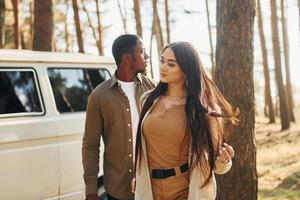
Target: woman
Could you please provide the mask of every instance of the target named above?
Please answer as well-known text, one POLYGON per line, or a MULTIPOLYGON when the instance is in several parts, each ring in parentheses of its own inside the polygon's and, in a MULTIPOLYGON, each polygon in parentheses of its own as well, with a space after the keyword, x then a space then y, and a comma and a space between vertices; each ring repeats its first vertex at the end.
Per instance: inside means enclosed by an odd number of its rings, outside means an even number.
POLYGON ((236 124, 238 111, 233 109, 225 99, 211 80, 206 75, 197 52, 191 44, 186 42, 178 42, 167 45, 164 49, 161 57, 160 76, 160 81, 155 89, 144 94, 142 98, 143 107, 140 118, 137 135, 136 156, 136 179, 133 180, 132 189, 135 190, 135 199, 140 200, 173 200, 177 199, 202 200, 210 200, 215 199, 216 193, 216 186, 214 173, 223 174, 227 172, 231 167, 231 158, 235 155, 232 147, 224 143, 224 133, 223 128, 226 121, 236 124))

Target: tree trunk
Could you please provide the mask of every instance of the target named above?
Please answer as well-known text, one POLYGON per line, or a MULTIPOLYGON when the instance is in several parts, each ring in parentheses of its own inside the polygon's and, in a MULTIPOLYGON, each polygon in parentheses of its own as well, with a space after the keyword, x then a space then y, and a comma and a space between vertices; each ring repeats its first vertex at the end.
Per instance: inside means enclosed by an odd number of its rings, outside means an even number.
POLYGON ((234 107, 238 107, 241 111, 239 127, 229 136, 225 138, 233 147, 236 153, 233 162, 232 168, 227 174, 217 177, 218 186, 217 199, 222 200, 235 200, 239 199, 246 200, 256 200, 258 188, 257 183, 256 156, 256 146, 254 137, 254 125, 255 121, 254 98, 253 67, 253 43, 255 7, 255 0, 241 0, 237 1, 227 0, 217 0, 217 35, 216 58, 216 83, 220 90, 234 107))
POLYGON ((29 35, 29 41, 28 43, 30 48, 32 49, 33 45, 33 41, 34 29, 34 6, 33 2, 31 2, 29 3, 30 15, 30 23, 29 28, 30 26, 29 35))
POLYGON ((33 45, 33 50, 44 51, 50 51, 52 50, 51 43, 52 45, 53 29, 53 19, 52 4, 52 0, 34 0, 34 24, 33 45))
POLYGON ((80 23, 80 19, 78 7, 77 0, 72 0, 74 16, 74 20, 76 28, 77 42, 78 44, 79 52, 84 53, 84 47, 83 43, 82 34, 80 23))
POLYGON ((266 45, 264 32, 263 25, 263 18, 260 6, 260 0, 257 0, 257 9, 258 21, 258 25, 260 40, 262 55, 263 62, 263 66, 265 85, 265 109, 268 114, 270 124, 271 123, 275 123, 275 117, 272 99, 270 87, 269 67, 268 62, 268 58, 266 45))
POLYGON ((0 0, 0 48, 3 48, 4 41, 5 29, 4 30, 5 26, 5 0, 0 0))
POLYGON ((214 78, 215 72, 215 68, 214 53, 212 37, 211 26, 210 20, 210 16, 208 0, 206 0, 206 9, 207 17, 208 29, 209 37, 210 47, 211 53, 210 51, 211 63, 211 76, 213 81, 215 81, 215 76, 214 78))
POLYGON ((13 8, 14 18, 14 26, 13 24, 14 30, 14 44, 16 49, 20 48, 19 47, 19 27, 18 12, 18 0, 11 0, 13 8))
MULTIPOLYGON (((92 23, 91 16, 90 18, 89 12, 86 7, 84 1, 84 0, 81 1, 83 9, 83 10, 86 14, 87 15, 88 23, 92 31, 93 36, 95 40, 97 48, 98 48, 98 52, 99 50, 99 44, 96 33, 95 29, 92 23)), ((99 53, 100 55, 100 52, 99 53)))
POLYGON ((66 19, 64 23, 65 34, 64 39, 65 37, 66 46, 65 51, 68 52, 69 52, 70 45, 69 44, 69 37, 68 22, 68 16, 67 18, 69 11, 70 6, 69 4, 69 0, 65 0, 66 8, 66 19))
POLYGON ((126 35, 128 31, 127 30, 127 23, 126 14, 123 13, 121 5, 119 0, 117 0, 118 5, 121 17, 123 23, 123 27, 125 32, 126 35))
POLYGON ((170 24, 169 15, 169 11, 168 0, 165 0, 165 10, 166 24, 167 41, 167 43, 170 43, 170 24))
POLYGON ((288 111, 288 107, 286 97, 285 90, 283 82, 281 64, 281 59, 279 42, 278 25, 278 20, 276 10, 277 12, 276 0, 270 0, 271 8, 271 19, 272 35, 273 51, 275 67, 275 74, 278 92, 279 98, 280 110, 281 126, 282 130, 288 129, 290 127, 290 123, 288 111))
POLYGON ((99 4, 99 0, 95 0, 96 2, 96 10, 97 16, 98 26, 97 31, 98 29, 98 42, 97 40, 99 55, 104 55, 103 44, 103 31, 101 18, 100 13, 99 4))
POLYGON ((284 58, 285 62, 285 66, 286 84, 286 89, 287 101, 289 113, 290 120, 293 122, 295 122, 295 118, 293 110, 293 103, 292 86, 290 78, 290 74, 289 49, 289 43, 287 26, 287 22, 286 11, 285 0, 281 0, 281 14, 283 38, 284 58))
POLYGON ((156 39, 157 43, 158 53, 159 57, 161 55, 161 51, 164 46, 164 43, 162 31, 160 20, 157 9, 157 0, 152 0, 153 8, 154 28, 154 32, 156 39))
POLYGON ((134 9, 135 17, 136 27, 137 35, 140 35, 138 36, 143 37, 142 30, 141 17, 140 13, 140 9, 139 0, 134 0, 134 9))
POLYGON ((154 33, 154 19, 153 17, 152 24, 151 32, 150 45, 150 57, 149 55, 150 59, 150 63, 151 69, 150 67, 151 71, 151 77, 154 78, 153 64, 152 59, 153 52, 152 49, 152 45, 154 33))

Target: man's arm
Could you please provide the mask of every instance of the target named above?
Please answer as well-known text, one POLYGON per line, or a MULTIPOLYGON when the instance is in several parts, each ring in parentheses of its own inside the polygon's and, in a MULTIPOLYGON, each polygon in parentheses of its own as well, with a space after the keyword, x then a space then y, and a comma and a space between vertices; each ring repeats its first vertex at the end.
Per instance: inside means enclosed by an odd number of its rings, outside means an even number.
POLYGON ((84 173, 83 177, 85 182, 86 190, 86 194, 88 198, 95 195, 97 196, 98 187, 97 184, 97 178, 99 170, 99 156, 100 138, 102 131, 102 117, 99 106, 100 106, 99 101, 95 93, 91 93, 88 100, 86 115, 85 130, 82 145, 82 161, 84 173))

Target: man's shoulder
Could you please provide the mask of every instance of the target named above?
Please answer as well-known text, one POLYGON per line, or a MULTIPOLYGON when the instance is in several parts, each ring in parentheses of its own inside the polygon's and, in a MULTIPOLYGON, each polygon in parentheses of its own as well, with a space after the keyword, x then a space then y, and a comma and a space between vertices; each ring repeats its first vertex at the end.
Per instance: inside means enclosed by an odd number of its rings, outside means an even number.
POLYGON ((154 85, 156 85, 154 80, 151 78, 145 75, 141 74, 139 76, 141 80, 143 85, 150 86, 152 88, 156 86, 154 85))
POLYGON ((109 92, 111 87, 111 83, 112 79, 111 78, 101 83, 93 90, 91 94, 97 96, 104 96, 101 94, 105 93, 106 95, 108 91, 109 92))

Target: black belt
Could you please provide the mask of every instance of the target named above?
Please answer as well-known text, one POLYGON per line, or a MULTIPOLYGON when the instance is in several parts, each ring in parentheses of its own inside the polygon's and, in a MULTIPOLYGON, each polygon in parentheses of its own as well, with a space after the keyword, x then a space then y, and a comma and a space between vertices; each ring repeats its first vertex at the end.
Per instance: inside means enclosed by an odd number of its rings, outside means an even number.
MULTIPOLYGON (((152 172, 152 178, 157 179, 163 179, 168 177, 175 176, 176 174, 175 169, 173 168, 169 169, 153 169, 152 172)), ((186 163, 182 165, 181 164, 180 169, 181 173, 183 173, 187 171, 188 171, 189 168, 188 163, 186 163)))

